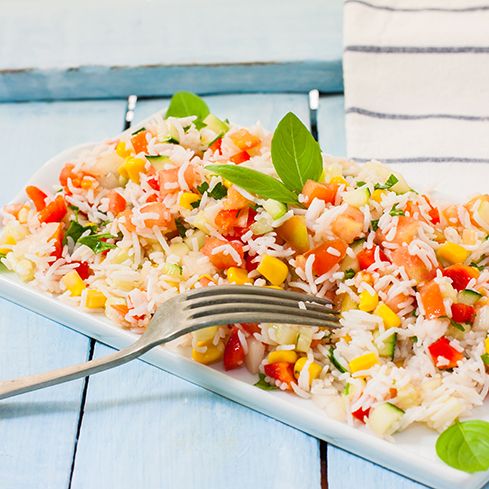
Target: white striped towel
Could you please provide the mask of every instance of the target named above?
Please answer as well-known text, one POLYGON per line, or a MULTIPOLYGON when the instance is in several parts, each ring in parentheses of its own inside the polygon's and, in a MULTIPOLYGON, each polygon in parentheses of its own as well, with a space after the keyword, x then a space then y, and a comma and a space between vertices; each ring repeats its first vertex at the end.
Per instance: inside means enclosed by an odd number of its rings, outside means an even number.
POLYGON ((385 162, 399 163, 410 162, 442 162, 489 163, 489 0, 346 0, 344 12, 344 66, 347 151, 350 157, 360 160, 375 158, 385 162))

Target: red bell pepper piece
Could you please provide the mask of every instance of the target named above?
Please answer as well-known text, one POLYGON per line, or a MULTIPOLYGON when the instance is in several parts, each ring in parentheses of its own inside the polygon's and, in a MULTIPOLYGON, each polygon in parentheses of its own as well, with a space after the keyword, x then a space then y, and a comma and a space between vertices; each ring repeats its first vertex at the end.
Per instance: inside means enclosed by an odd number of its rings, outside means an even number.
POLYGON ((429 346, 428 349, 432 357, 434 364, 440 369, 450 369, 456 367, 458 362, 463 358, 463 354, 451 346, 449 339, 445 337, 441 337, 436 341, 429 346), (439 356, 449 361, 448 363, 438 366, 439 356))
POLYGON ((54 245, 55 249, 50 255, 58 259, 62 257, 63 245, 64 233, 63 224, 60 223, 57 228, 56 232, 53 235, 51 239, 54 239, 54 245))
POLYGON ((42 190, 35 186, 27 186, 25 190, 28 197, 32 200, 37 211, 40 211, 46 207, 45 201, 48 195, 42 191, 42 190))
POLYGON ((311 255, 315 255, 315 257, 312 268, 314 274, 319 276, 327 272, 343 259, 346 254, 347 246, 346 242, 340 239, 334 239, 327 241, 315 248, 307 252, 304 256, 306 259, 311 255), (331 253, 329 252, 335 249, 337 253, 331 253))
POLYGON ((266 375, 267 376, 288 384, 295 381, 293 369, 293 364, 286 362, 275 362, 264 366, 264 370, 266 375))
POLYGON ((245 357, 245 353, 238 334, 239 329, 235 327, 232 331, 226 344, 223 357, 223 362, 225 370, 229 370, 237 368, 243 365, 245 357))
POLYGON ((352 411, 352 416, 361 422, 365 424, 365 418, 368 418, 371 408, 363 409, 364 408, 359 408, 359 409, 353 412, 352 411))
POLYGON ((248 152, 246 151, 242 151, 230 157, 230 161, 234 162, 236 164, 240 164, 250 159, 250 156, 248 152))
POLYGON ((67 213, 67 208, 66 203, 62 195, 58 195, 55 200, 51 202, 43 209, 39 213, 39 221, 42 223, 61 222, 67 213))
POLYGON ((460 323, 465 323, 472 324, 474 320, 475 314, 475 309, 473 306, 460 303, 456 303, 451 305, 452 318, 455 322, 460 323))
MULTIPOLYGON (((362 249, 357 255, 357 259, 361 270, 365 270, 375 262, 375 254, 377 246, 375 246, 369 249, 362 249)), ((389 261, 387 257, 381 249, 379 252, 380 259, 387 262, 389 261)))
POLYGON ((452 285, 456 290, 460 291, 465 289, 472 278, 477 278, 479 274, 478 270, 473 267, 461 264, 456 264, 448 267, 442 270, 443 275, 450 278, 452 281, 452 285))

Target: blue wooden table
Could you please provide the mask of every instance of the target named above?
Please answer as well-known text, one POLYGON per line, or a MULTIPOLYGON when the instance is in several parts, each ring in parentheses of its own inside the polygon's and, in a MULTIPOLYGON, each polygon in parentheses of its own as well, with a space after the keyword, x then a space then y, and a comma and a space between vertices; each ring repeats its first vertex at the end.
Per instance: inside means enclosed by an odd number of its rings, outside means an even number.
MULTIPOLYGON (((318 116, 318 132, 321 145, 328 153, 345 153, 343 98, 341 92, 341 2, 248 1, 237 13, 232 2, 139 2, 86 1, 70 6, 58 0, 18 2, 4 1, 0 25, 0 145, 0 200, 6 203, 42 163, 62 149, 78 143, 110 137, 123 128, 128 93, 154 97, 136 103, 136 121, 163 107, 172 91, 184 88, 204 93, 221 93, 205 97, 213 112, 245 125, 259 120, 270 129, 290 110, 309 123, 308 89, 319 88, 322 92, 318 116), (168 24, 160 20, 170 16, 168 24)), ((359 487, 413 489, 421 486, 289 427, 138 361, 97 376, 11 399, 0 404, 0 487, 18 489, 155 488, 286 488, 337 489, 359 487)), ((110 349, 49 320, 0 299, 0 379, 56 368, 106 354, 110 349)))

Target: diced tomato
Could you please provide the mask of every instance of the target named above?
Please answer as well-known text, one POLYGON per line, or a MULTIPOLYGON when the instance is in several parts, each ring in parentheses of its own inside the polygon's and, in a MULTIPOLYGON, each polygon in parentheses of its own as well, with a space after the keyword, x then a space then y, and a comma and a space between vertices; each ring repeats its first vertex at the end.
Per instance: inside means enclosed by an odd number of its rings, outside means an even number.
POLYGON ((441 337, 436 341, 429 346, 428 349, 432 357, 434 364, 440 369, 448 369, 455 368, 458 362, 463 359, 463 354, 450 345, 449 339, 445 337, 441 337), (446 359, 449 363, 445 365, 438 366, 439 357, 446 359))
POLYGON ((232 331, 227 342, 224 350, 223 361, 224 366, 225 370, 229 370, 237 368, 243 365, 245 357, 245 352, 238 335, 238 328, 234 327, 232 331))
POLYGON ((319 276, 326 273, 345 257, 348 245, 341 239, 335 239, 333 240, 329 240, 304 254, 306 260, 310 255, 314 255, 315 257, 312 267, 313 273, 319 276), (335 249, 337 253, 334 253, 335 249), (331 253, 328 251, 334 251, 331 253))
POLYGON ((239 130, 231 134, 230 133, 230 137, 233 142, 239 149, 244 150, 248 150, 258 146, 261 142, 260 138, 252 134, 246 129, 239 129, 239 130))
POLYGON ((160 184, 158 179, 155 175, 147 180, 148 185, 155 190, 159 191, 160 189, 160 184))
POLYGON ((203 247, 201 248, 201 252, 208 257, 211 263, 217 268, 223 270, 235 266, 242 266, 244 255, 242 243, 235 241, 229 241, 213 237, 207 237, 203 247), (213 254, 213 250, 218 247, 224 246, 225 245, 230 245, 240 257, 239 261, 236 260, 231 253, 224 251, 220 251, 213 254))
POLYGON ((479 272, 476 268, 461 264, 456 264, 448 267, 442 270, 443 275, 450 278, 452 281, 452 285, 456 290, 460 291, 465 289, 472 278, 476 278, 479 276, 479 272))
MULTIPOLYGON (((361 270, 365 270, 375 262, 375 253, 378 246, 375 246, 369 249, 362 249, 357 255, 357 259, 361 270)), ((388 262, 389 261, 387 257, 384 252, 380 248, 379 253, 380 260, 388 262)))
POLYGON ((393 311, 397 313, 402 309, 401 305, 405 303, 409 300, 410 296, 409 296, 405 294, 399 294, 390 299, 387 299, 385 302, 393 311))
POLYGON ((446 312, 441 291, 439 286, 436 282, 432 281, 419 288, 419 291, 423 308, 425 313, 426 318, 431 319, 437 318, 446 315, 446 312))
POLYGON ((349 205, 348 208, 333 221, 332 228, 335 235, 348 243, 352 243, 357 238, 363 234, 364 218, 364 214, 357 208, 349 205))
POLYGON ((365 418, 368 418, 370 412, 370 408, 365 409, 359 408, 359 409, 353 412, 352 411, 352 416, 361 422, 365 424, 365 418))
POLYGON ((237 221, 237 217, 239 213, 239 210, 222 210, 218 212, 215 218, 215 224, 219 232, 224 235, 230 235, 233 231, 237 221))
POLYGON ((288 384, 295 381, 293 369, 293 364, 286 362, 275 362, 264 366, 265 375, 272 378, 288 384))
POLYGON ((147 153, 147 137, 148 131, 143 130, 139 132, 135 135, 131 137, 131 142, 134 149, 135 154, 142 153, 140 152, 147 153))
POLYGON ((142 206, 140 210, 141 214, 156 214, 158 217, 151 217, 143 220, 146 227, 151 228, 155 226, 162 228, 166 228, 165 230, 167 231, 175 229, 175 222, 173 217, 169 211, 166 207, 162 202, 156 202, 152 203, 148 203, 142 206))
POLYGON ((43 209, 39 213, 39 221, 42 223, 60 222, 67 214, 67 208, 66 203, 62 195, 59 195, 43 209))
MULTIPOLYGON (((409 243, 416 237, 418 230, 419 222, 413 218, 409 216, 398 216, 398 221, 397 230, 394 238, 389 241, 398 244, 409 243)), ((381 242, 386 240, 385 236, 379 228, 377 231, 377 242, 381 242)))
POLYGON ((27 186, 25 190, 28 197, 32 200, 37 211, 40 211, 46 207, 45 201, 47 197, 47 194, 35 186, 27 186))
POLYGON ((301 194, 306 197, 305 204, 308 208, 312 201, 316 198, 323 201, 327 203, 334 204, 338 188, 338 184, 324 184, 316 182, 312 180, 307 180, 301 192, 301 194))
POLYGON ((235 163, 236 164, 240 164, 250 159, 250 157, 249 153, 245 151, 242 151, 234 155, 229 158, 230 161, 235 163))
POLYGON ((248 272, 248 273, 254 270, 258 267, 259 263, 260 262, 255 262, 251 261, 255 258, 255 256, 251 256, 247 253, 245 256, 245 267, 248 272))
POLYGON ((259 328, 258 323, 241 323, 242 328, 248 333, 252 335, 252 334, 256 333, 260 333, 261 331, 260 326, 259 328))
POLYGON ((418 256, 410 255, 406 247, 400 247, 392 252, 391 259, 392 259, 392 263, 398 266, 403 266, 409 278, 415 280, 419 283, 428 281, 435 277, 436 271, 433 267, 430 271, 418 256))
POLYGON ((73 262, 78 264, 77 265, 75 269, 82 280, 86 280, 92 273, 92 271, 88 263, 86 262, 73 262))
POLYGON ((228 190, 227 196, 223 202, 223 208, 228 210, 233 209, 241 209, 248 208, 251 203, 248 199, 238 192, 234 186, 231 186, 228 190))
POLYGON ((159 199, 157 195, 155 194, 151 194, 146 198, 146 202, 149 203, 155 202, 159 201, 159 199))
MULTIPOLYGON (((162 198, 169 194, 176 193, 181 190, 178 180, 178 176, 179 168, 171 168, 158 171, 159 186, 160 194, 162 198)), ((190 165, 184 170, 184 179, 190 189, 193 189, 198 182, 198 177, 193 167, 190 165)))
POLYGON ((51 255, 58 259, 62 257, 63 246, 64 232, 63 224, 59 223, 56 231, 53 235, 51 239, 54 239, 54 244, 55 248, 51 255))
POLYGON ((218 151, 220 155, 221 154, 222 154, 221 148, 222 144, 222 138, 217 138, 209 147, 210 150, 214 152, 218 151))
POLYGON ((109 194, 109 211, 115 216, 124 211, 126 207, 126 201, 124 197, 120 193, 115 190, 111 190, 109 194))
POLYGON ((473 306, 460 303, 456 303, 451 305, 452 318, 455 322, 460 323, 465 323, 472 324, 474 320, 475 314, 475 309, 473 306))

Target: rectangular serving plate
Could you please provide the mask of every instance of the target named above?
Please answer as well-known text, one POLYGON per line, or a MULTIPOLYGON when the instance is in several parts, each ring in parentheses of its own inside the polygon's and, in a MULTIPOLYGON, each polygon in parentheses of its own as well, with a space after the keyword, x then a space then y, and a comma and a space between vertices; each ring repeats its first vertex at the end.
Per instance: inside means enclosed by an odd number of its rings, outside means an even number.
MULTIPOLYGON (((448 467, 437 458, 434 448, 437 434, 418 424, 394 436, 393 442, 381 439, 371 434, 364 428, 354 428, 342 422, 330 418, 310 400, 306 400, 283 392, 264 391, 253 386, 257 379, 244 369, 225 373, 221 368, 201 365, 165 347, 155 349, 142 357, 145 362, 285 423, 300 430, 422 483, 438 489, 480 489, 489 479, 489 471, 469 474, 448 467)), ((71 306, 22 282, 11 273, 1 273, 0 278, 0 296, 112 347, 120 349, 134 342, 138 336, 116 326, 101 314, 89 313, 71 306)), ((416 189, 433 193, 441 197, 449 194, 459 201, 478 193, 485 193, 489 172, 489 167, 481 164, 452 163, 448 164, 425 163, 392 165, 393 169, 401 172, 416 189)), ((64 163, 92 145, 88 144, 66 150, 50 160, 34 174, 29 183, 43 187, 51 186, 64 163)), ((472 418, 489 420, 489 403, 474 411, 472 418)), ((22 193, 16 200, 22 200, 22 193)))

